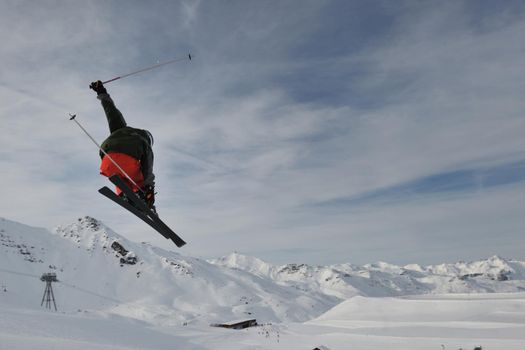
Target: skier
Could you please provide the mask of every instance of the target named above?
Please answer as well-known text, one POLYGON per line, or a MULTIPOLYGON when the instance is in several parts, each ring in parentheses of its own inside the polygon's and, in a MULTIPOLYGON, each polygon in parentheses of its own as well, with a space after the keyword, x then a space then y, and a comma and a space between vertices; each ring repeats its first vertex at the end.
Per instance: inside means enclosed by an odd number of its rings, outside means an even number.
MULTIPOLYGON (((114 175, 118 175, 134 192, 138 193, 148 206, 155 212, 154 201, 155 203, 154 181, 155 177, 153 173, 153 138, 150 132, 146 130, 128 127, 122 114, 116 107, 112 99, 100 80, 90 83, 90 88, 94 90, 97 94, 97 98, 100 100, 107 119, 110 131, 109 137, 102 143, 101 147, 107 154, 100 152, 101 162, 100 169, 100 173, 107 177, 114 175), (122 172, 121 168, 135 183, 134 185, 122 172), (112 162, 114 161, 119 165, 121 169, 112 162)), ((117 187, 117 195, 124 196, 121 190, 117 187)))

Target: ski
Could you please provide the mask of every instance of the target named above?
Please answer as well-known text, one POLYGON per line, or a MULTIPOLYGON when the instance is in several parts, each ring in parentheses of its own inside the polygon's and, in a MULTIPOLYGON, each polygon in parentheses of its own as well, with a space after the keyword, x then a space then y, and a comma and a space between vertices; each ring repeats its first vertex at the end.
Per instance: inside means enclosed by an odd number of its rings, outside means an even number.
POLYGON ((154 223, 149 217, 114 193, 112 190, 105 186, 97 191, 108 198, 133 214, 153 228, 167 239, 171 238, 163 232, 159 227, 154 227, 154 223))
POLYGON ((179 247, 181 247, 187 243, 183 240, 161 220, 157 214, 153 212, 137 194, 133 192, 121 178, 116 175, 114 175, 108 178, 112 183, 123 191, 126 196, 133 204, 127 203, 110 190, 115 197, 111 195, 102 187, 99 192, 114 201, 118 198, 121 202, 116 202, 119 204, 126 209, 127 209, 135 215, 140 218, 165 237, 170 239, 179 247), (112 198, 108 197, 109 194, 112 198))
POLYGON ((169 236, 172 241, 179 247, 181 247, 187 243, 183 240, 162 221, 157 214, 153 212, 137 194, 131 190, 127 184, 117 175, 114 175, 108 178, 114 185, 118 187, 122 190, 129 200, 131 200, 135 206, 152 220, 156 227, 157 227, 169 236))

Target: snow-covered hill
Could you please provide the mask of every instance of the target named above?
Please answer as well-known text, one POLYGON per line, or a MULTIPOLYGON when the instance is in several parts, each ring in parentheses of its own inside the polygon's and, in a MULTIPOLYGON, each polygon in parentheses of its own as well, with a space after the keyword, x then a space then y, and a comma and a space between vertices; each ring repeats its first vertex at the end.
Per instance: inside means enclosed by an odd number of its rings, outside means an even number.
POLYGON ((56 272, 60 281, 54 288, 59 308, 64 311, 81 310, 105 310, 118 315, 131 317, 153 323, 172 324, 212 323, 245 318, 256 318, 261 322, 277 322, 306 321, 319 316, 342 301, 354 296, 400 296, 417 294, 513 292, 525 291, 525 263, 494 257, 483 261, 432 266, 407 265, 403 267, 382 263, 359 266, 348 264, 328 266, 311 266, 303 264, 273 265, 256 258, 234 253, 219 259, 207 261, 156 248, 146 243, 130 242, 93 218, 85 217, 71 224, 57 227, 53 232, 0 219, 0 241, 2 252, 0 256, 0 301, 13 305, 40 307, 44 284, 38 279, 44 272, 56 272))
POLYGON ((45 285, 38 279, 45 272, 56 272, 60 282, 53 288, 60 310, 109 310, 113 313, 156 323, 168 324, 225 322, 233 319, 256 318, 262 322, 289 321, 304 321, 319 315, 341 300, 327 296, 320 292, 299 290, 276 284, 272 280, 241 271, 222 267, 197 258, 187 257, 142 243, 130 242, 93 218, 85 217, 72 224, 58 227, 52 232, 43 229, 33 228, 4 219, 0 220, 0 242, 2 250, 0 257, 0 283, 7 291, 0 294, 0 302, 5 301, 12 305, 39 307, 45 285))
POLYGON ((313 329, 320 327, 331 329, 330 333, 339 332, 355 340, 361 339, 363 343, 357 349, 377 349, 381 348, 398 349, 474 349, 480 347, 484 349, 522 349, 525 342, 525 293, 485 293, 483 294, 451 294, 441 295, 431 294, 422 296, 370 298, 358 296, 341 303, 318 318, 305 323, 313 329))
POLYGON ((439 348, 443 344, 473 348, 476 344, 498 345, 504 343, 506 349, 521 349, 525 306, 525 290, 525 263, 494 257, 476 262, 423 266, 415 265, 399 266, 383 263, 364 265, 341 264, 329 266, 311 266, 304 264, 273 265, 256 258, 235 253, 209 261, 181 255, 142 243, 131 242, 93 218, 85 217, 50 232, 0 218, 0 312, 8 317, 0 318, 0 341, 12 348, 28 349, 37 347, 45 349, 64 347, 110 349, 172 349, 175 342, 181 349, 251 349, 257 346, 267 349, 308 348, 324 344, 334 349, 353 344, 362 349, 389 347, 395 349, 439 348), (60 282, 53 285, 60 313, 45 312, 40 305, 44 288, 40 275, 55 271, 60 282), (211 323, 256 317, 259 323, 275 323, 243 332, 235 332, 207 327, 211 323))

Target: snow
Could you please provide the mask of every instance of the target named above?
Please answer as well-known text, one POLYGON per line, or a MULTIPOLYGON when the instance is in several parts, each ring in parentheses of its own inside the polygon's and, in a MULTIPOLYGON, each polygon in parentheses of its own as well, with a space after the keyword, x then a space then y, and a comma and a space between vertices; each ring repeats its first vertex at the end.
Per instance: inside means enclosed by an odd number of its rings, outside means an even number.
POLYGON ((482 345, 484 349, 524 349, 525 340, 525 263, 495 256, 485 260, 433 266, 408 265, 398 266, 382 262, 360 266, 349 264, 314 266, 303 264, 272 265, 257 258, 236 253, 217 259, 207 261, 154 247, 146 243, 131 242, 93 218, 85 217, 50 231, 0 219, 0 349, 174 349, 312 349, 316 347, 328 349, 433 349, 469 349, 482 345), (53 287, 59 312, 40 307, 44 288, 40 275, 55 272, 59 280, 53 287), (238 331, 211 327, 210 324, 255 319, 261 326, 238 331))
POLYGON ((275 266, 255 258, 243 256, 237 253, 233 253, 225 257, 211 261, 217 265, 234 269, 246 271, 258 276, 269 278, 281 285, 291 286, 298 289, 315 291, 342 299, 347 299, 356 295, 373 296, 399 296, 417 294, 512 292, 525 291, 525 263, 517 261, 506 260, 497 256, 492 257, 486 260, 468 263, 463 262, 422 267, 415 264, 403 266, 398 266, 382 262, 360 266, 349 264, 340 264, 329 266, 311 266, 303 264, 291 264, 275 266))

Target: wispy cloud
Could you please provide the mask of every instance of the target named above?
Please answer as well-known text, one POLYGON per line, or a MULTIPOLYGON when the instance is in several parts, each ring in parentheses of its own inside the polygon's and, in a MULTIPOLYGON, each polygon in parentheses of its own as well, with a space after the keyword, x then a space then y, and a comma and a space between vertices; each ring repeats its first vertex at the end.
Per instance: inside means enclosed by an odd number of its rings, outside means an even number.
POLYGON ((469 196, 487 190, 492 190, 501 186, 520 185, 525 181, 525 161, 523 161, 495 165, 488 168, 484 167, 462 169, 436 174, 386 188, 382 188, 360 194, 353 197, 343 197, 313 204, 319 207, 333 207, 346 208, 373 204, 386 206, 398 203, 431 198, 444 200, 444 196, 469 196))
POLYGON ((444 259, 466 258, 457 243, 482 242, 467 253, 474 258, 495 253, 514 254, 524 247, 517 234, 525 223, 516 207, 524 190, 524 87, 523 40, 525 9, 519 2, 493 3, 464 2, 444 3, 319 1, 287 2, 240 2, 221 3, 186 1, 145 4, 139 1, 57 4, 45 1, 36 6, 29 2, 3 2, 0 6, 1 65, 0 82, 0 125, 4 135, 0 140, 0 170, 7 187, 0 215, 35 225, 56 225, 89 213, 128 237, 169 247, 165 241, 99 196, 95 189, 107 183, 98 176, 98 151, 66 116, 72 111, 99 141, 107 136, 107 125, 97 100, 87 86, 91 80, 109 78, 192 51, 196 59, 108 85, 108 89, 131 125, 149 129, 154 133, 159 212, 189 243, 184 252, 208 257, 239 250, 284 262, 291 248, 295 259, 316 262, 388 260, 395 262, 435 262, 444 259))

